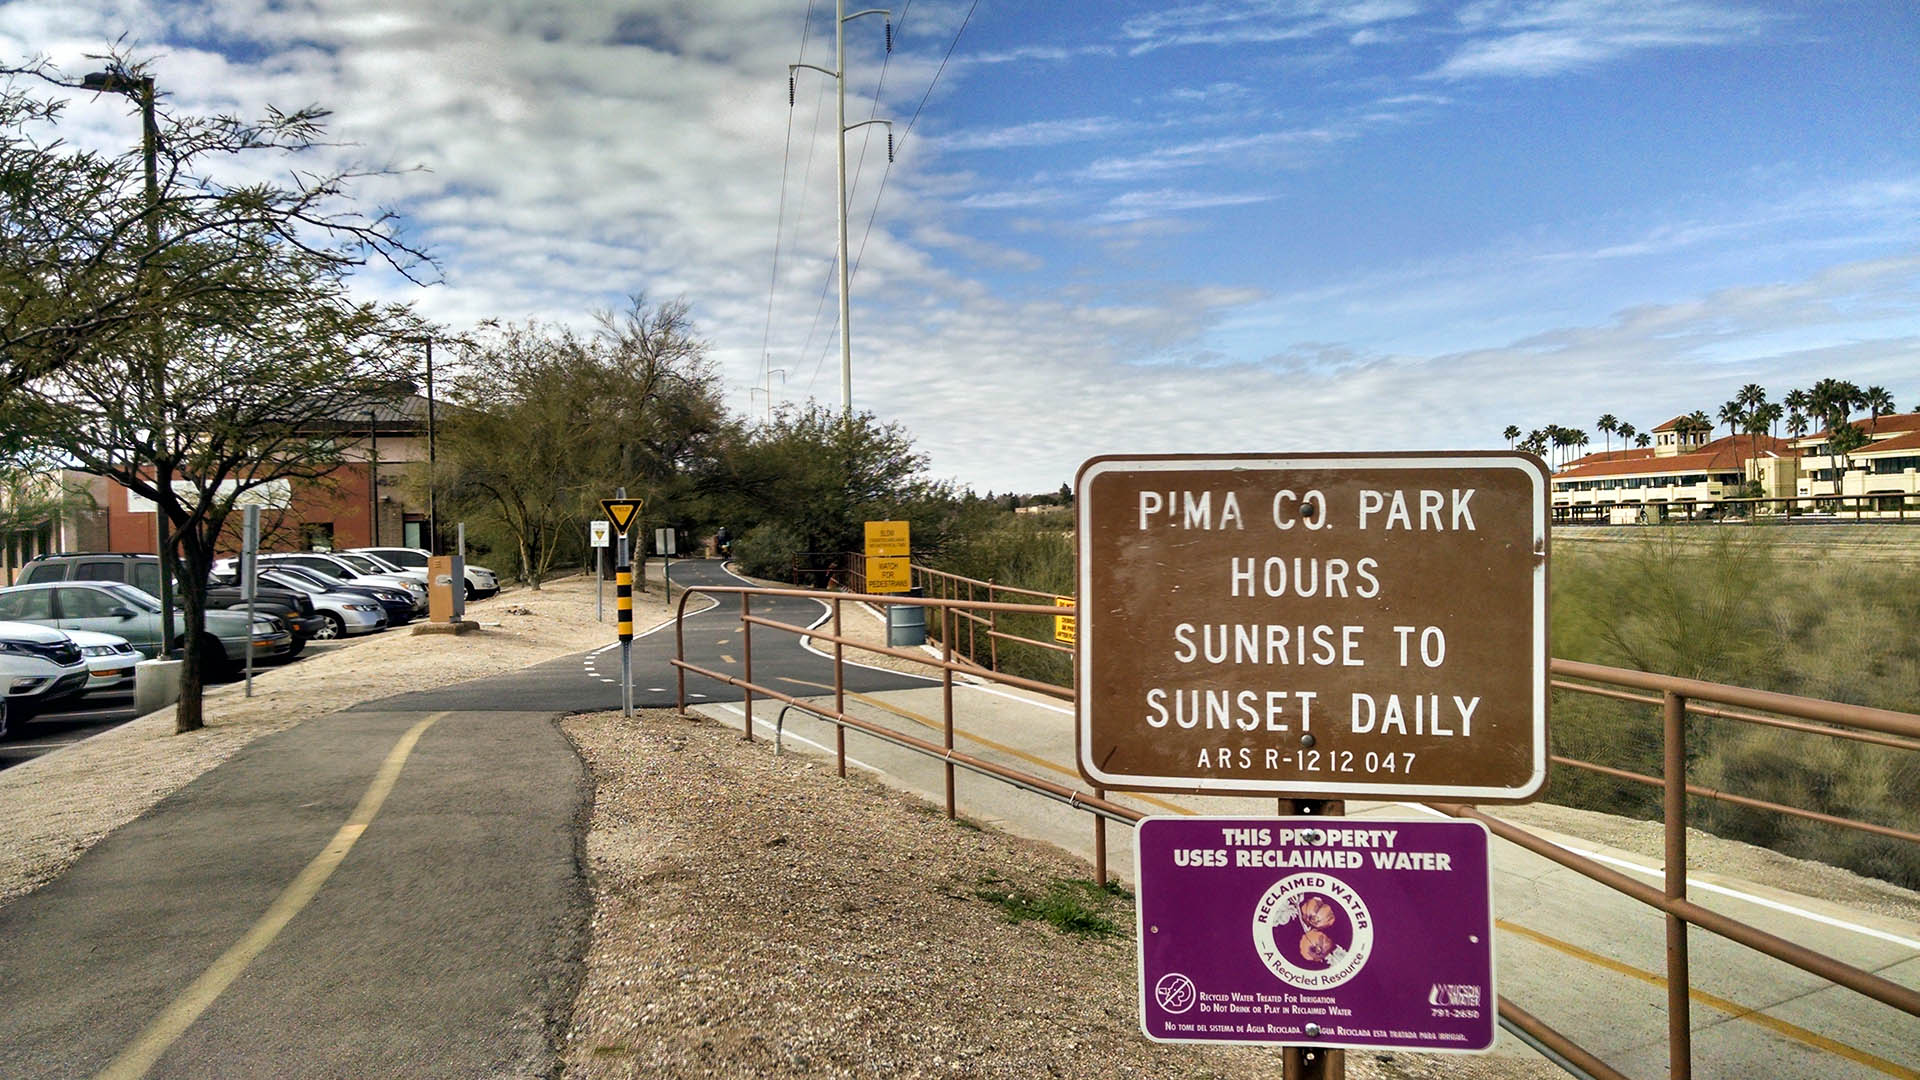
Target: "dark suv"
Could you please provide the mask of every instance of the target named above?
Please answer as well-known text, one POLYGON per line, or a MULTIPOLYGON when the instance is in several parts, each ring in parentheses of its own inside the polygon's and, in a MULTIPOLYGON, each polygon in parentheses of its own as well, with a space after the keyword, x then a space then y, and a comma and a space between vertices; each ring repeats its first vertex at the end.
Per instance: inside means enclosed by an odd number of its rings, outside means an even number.
MULTIPOLYGON (((135 553, 65 553, 35 556, 23 567, 16 584, 31 584, 65 581, 120 581, 159 597, 159 563, 156 555, 135 553)), ((307 594, 262 583, 256 593, 255 612, 279 617, 290 629, 294 642, 289 658, 303 649, 306 641, 314 637, 325 624, 307 594)), ((210 583, 207 593, 207 610, 244 609, 247 604, 238 586, 215 583, 210 583)))

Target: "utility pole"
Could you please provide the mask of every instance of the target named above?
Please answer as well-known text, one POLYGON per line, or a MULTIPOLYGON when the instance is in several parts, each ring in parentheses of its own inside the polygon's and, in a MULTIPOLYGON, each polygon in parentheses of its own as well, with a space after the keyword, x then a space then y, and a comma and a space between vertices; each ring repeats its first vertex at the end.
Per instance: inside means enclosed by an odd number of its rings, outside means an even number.
POLYGON ((156 309, 150 312, 150 348, 155 414, 156 548, 162 616, 158 658, 170 658, 175 637, 171 545, 168 508, 174 501, 172 460, 169 452, 162 322, 158 311, 159 300, 156 280, 160 240, 155 79, 150 75, 135 75, 115 65, 108 70, 85 75, 81 87, 99 92, 117 93, 137 99, 142 109, 148 261, 143 268, 148 301, 156 309))
POLYGON ((830 71, 817 65, 798 63, 790 65, 790 109, 795 103, 794 72, 802 67, 816 71, 836 80, 837 261, 838 265, 840 339, 841 349, 841 400, 843 412, 851 416, 851 374, 847 165, 846 158, 846 133, 874 123, 888 127, 888 159, 893 160, 891 121, 874 119, 851 125, 845 122, 845 24, 853 19, 876 14, 886 17, 886 51, 892 50, 890 11, 886 9, 868 9, 846 15, 844 0, 835 0, 835 69, 830 71))

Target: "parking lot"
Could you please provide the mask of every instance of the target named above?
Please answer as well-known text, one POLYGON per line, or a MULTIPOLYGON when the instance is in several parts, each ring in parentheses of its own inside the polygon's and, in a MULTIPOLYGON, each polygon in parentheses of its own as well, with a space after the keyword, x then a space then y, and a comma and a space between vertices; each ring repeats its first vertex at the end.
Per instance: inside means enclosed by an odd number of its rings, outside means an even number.
MULTIPOLYGON (((132 686, 124 686, 76 695, 63 700, 53 708, 28 720, 0 742, 0 769, 9 768, 134 719, 132 686)), ((299 665, 312 657, 354 646, 365 638, 333 641, 310 641, 298 658, 285 664, 261 665, 255 674, 271 672, 277 667, 299 665)), ((215 681, 239 684, 243 677, 215 681)), ((237 688, 221 693, 239 693, 237 688)))

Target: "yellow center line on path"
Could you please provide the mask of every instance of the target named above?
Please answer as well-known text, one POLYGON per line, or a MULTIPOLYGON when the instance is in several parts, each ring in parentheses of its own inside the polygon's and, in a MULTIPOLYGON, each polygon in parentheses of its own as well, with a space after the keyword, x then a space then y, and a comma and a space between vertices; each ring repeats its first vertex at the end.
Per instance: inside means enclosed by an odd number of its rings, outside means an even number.
MULTIPOLYGON (((1727 1014, 1734 1019, 1747 1021, 1765 1027, 1794 1040, 1829 1052, 1888 1075, 1909 1080, 1920 1080, 1920 1071, 1898 1064, 1697 988, 1689 988, 1689 996, 1693 1000, 1727 1014)), ((1669 984, 1664 976, 1638 968, 1506 920, 1495 920, 1497 928, 1614 972, 1663 988, 1669 984)))
MULTIPOLYGON (((1826 1051, 1901 1080, 1920 1080, 1920 1072, 1696 988, 1689 989, 1691 999, 1727 1014, 1732 1018, 1757 1024, 1793 1040, 1826 1051)), ((1506 920, 1496 920, 1496 927, 1591 964, 1665 988, 1666 978, 1506 920)), ((1063 775, 1078 777, 1078 773, 1046 759, 957 729, 955 735, 1063 775)), ((935 730, 944 730, 942 725, 932 719, 861 693, 846 691, 846 696, 935 730)), ((1125 793, 1126 797, 1184 815, 1196 815, 1197 811, 1139 793, 1125 793)), ((786 683, 831 691, 831 686, 783 677, 786 683)))
POLYGON ((308 905, 373 820, 394 787, 409 756, 426 730, 449 713, 440 712, 424 717, 405 732, 387 756, 348 820, 237 943, 228 949, 162 1011, 94 1080, 137 1080, 145 1075, 169 1047, 199 1018, 256 957, 268 947, 286 925, 308 905))
POLYGON ((728 654, 720 654, 720 659, 723 663, 731 665, 736 662, 734 657, 728 654))

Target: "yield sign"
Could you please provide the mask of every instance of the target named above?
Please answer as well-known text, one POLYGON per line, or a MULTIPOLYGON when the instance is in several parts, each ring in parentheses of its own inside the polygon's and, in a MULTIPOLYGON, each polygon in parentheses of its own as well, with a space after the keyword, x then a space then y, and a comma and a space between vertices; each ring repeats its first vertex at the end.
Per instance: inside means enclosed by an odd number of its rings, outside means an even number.
POLYGON ((603 512, 618 533, 625 534, 643 506, 642 499, 604 499, 600 501, 603 512))

